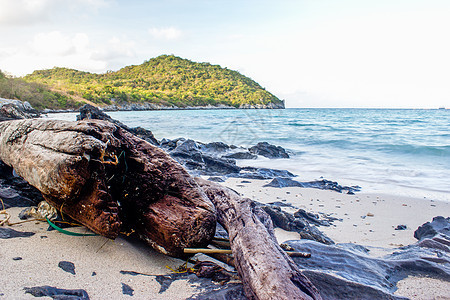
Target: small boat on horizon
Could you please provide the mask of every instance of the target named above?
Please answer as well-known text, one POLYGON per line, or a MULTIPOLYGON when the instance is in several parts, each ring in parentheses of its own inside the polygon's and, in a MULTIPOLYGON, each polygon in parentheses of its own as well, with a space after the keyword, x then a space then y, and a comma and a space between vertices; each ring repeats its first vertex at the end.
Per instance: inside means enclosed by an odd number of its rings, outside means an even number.
POLYGON ((445 110, 447 108, 443 107, 439 107, 440 110, 445 110))

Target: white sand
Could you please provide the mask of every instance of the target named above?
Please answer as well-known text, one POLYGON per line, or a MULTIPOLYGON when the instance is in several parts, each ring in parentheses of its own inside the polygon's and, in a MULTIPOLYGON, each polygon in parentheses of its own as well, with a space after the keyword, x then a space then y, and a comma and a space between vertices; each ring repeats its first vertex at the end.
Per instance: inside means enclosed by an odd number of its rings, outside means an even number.
POLYGON ((367 246, 390 248, 411 244, 417 241, 414 237, 414 231, 421 225, 429 221, 434 217, 440 215, 445 217, 450 216, 450 202, 435 201, 431 199, 420 199, 387 195, 358 193, 351 195, 330 191, 316 189, 295 187, 289 188, 262 187, 271 180, 251 180, 230 178, 224 184, 240 193, 245 197, 264 203, 279 202, 289 203, 297 208, 282 208, 289 212, 294 212, 300 208, 315 213, 323 213, 342 220, 333 222, 334 226, 328 227, 321 226, 320 230, 337 243, 356 243, 367 246), (406 230, 394 230, 399 224, 408 226, 406 230))
MULTIPOLYGON (((183 280, 175 281, 166 292, 159 294, 160 286, 152 276, 135 276, 119 274, 121 270, 161 275, 170 273, 166 265, 176 269, 183 261, 158 254, 142 243, 132 243, 121 238, 113 242, 101 237, 74 237, 65 235, 55 231, 47 232, 47 224, 31 222, 11 227, 19 231, 31 231, 37 233, 33 236, 25 238, 2 239, 0 255, 0 299, 36 299, 32 296, 24 293, 23 288, 45 285, 68 289, 85 289, 92 299, 122 299, 130 297, 122 294, 122 282, 134 288, 134 299, 184 299, 198 292, 195 286, 183 280), (69 261, 75 264, 76 275, 69 274, 58 267, 58 261, 69 261), (21 261, 12 259, 16 257, 22 257, 21 261), (93 271, 98 275, 92 276, 93 271)), ((313 212, 324 213, 343 220, 334 222, 334 226, 319 228, 337 243, 351 242, 369 246, 373 255, 381 255, 386 251, 372 247, 391 248, 416 242, 412 234, 417 227, 439 215, 450 216, 450 203, 434 201, 430 199, 419 199, 360 193, 350 195, 314 189, 294 188, 266 188, 262 186, 270 181, 252 180, 249 184, 247 179, 229 179, 223 184, 234 189, 246 197, 265 203, 279 201, 293 204, 296 208, 284 208, 288 211, 293 212, 300 208, 313 212), (399 224, 407 225, 407 230, 393 230, 399 224)), ((450 290, 447 283, 428 278, 413 278, 406 279, 400 282, 397 294, 408 296, 414 299, 450 299, 450 290)), ((297 233, 275 229, 280 243, 286 240, 299 238, 297 233)), ((19 221, 17 216, 21 208, 7 209, 13 216, 11 222, 19 221)), ((84 231, 84 227, 70 230, 84 231)))
POLYGON ((398 290, 394 294, 403 296, 411 299, 418 300, 428 300, 432 299, 437 300, 450 300, 450 282, 441 281, 431 278, 410 276, 402 280, 397 283, 398 290))
MULTIPOLYGON (((4 294, 0 299, 37 299, 33 296, 24 293, 23 287, 32 287, 46 285, 66 289, 82 289, 86 290, 91 299, 118 299, 130 297, 122 294, 122 282, 134 288, 134 299, 184 299, 194 294, 195 290, 187 281, 181 280, 175 281, 166 292, 159 294, 160 284, 151 276, 134 276, 121 274, 120 270, 160 275, 172 273, 165 266, 175 269, 185 262, 160 254, 143 244, 139 243, 131 243, 121 238, 111 241, 100 236, 88 237, 76 237, 62 234, 56 231, 46 231, 48 224, 41 222, 32 222, 10 227, 18 231, 28 231, 35 232, 35 236, 1 240, 0 265, 0 294, 4 294), (69 261, 74 263, 76 276, 64 271, 57 266, 60 261, 69 261), (12 260, 16 257, 21 257, 21 260, 12 260), (94 271, 96 275, 92 276, 94 271)), ((7 210, 13 217, 11 222, 21 221, 16 217, 22 208, 12 208, 7 210)), ((85 228, 70 228, 70 231, 86 232, 85 228)))

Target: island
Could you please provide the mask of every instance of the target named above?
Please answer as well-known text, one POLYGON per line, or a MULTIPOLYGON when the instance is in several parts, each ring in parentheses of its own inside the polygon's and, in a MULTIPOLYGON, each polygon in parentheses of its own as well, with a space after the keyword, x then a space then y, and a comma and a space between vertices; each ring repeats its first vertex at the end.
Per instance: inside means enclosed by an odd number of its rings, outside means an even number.
POLYGON ((60 67, 44 70, 38 70, 21 78, 15 78, 0 72, 0 97, 19 100, 28 102, 38 110, 75 110, 87 103, 107 111, 116 110, 142 110, 206 108, 210 109, 225 108, 249 108, 280 109, 284 108, 284 101, 278 98, 253 80, 235 71, 208 63, 198 63, 172 55, 162 55, 146 61, 139 65, 127 66, 117 71, 108 71, 102 74, 98 74, 60 67))

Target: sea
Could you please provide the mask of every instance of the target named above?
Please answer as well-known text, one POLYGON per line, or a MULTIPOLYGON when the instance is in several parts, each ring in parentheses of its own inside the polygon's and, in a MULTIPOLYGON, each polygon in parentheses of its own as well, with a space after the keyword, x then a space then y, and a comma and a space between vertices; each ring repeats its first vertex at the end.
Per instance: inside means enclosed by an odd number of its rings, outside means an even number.
MULTIPOLYGON (((450 110, 399 109, 313 109, 290 108, 281 110, 255 110, 245 109, 133 111, 107 112, 112 117, 131 127, 140 126, 151 131, 158 140, 182 137, 192 139, 204 143, 218 141, 231 145, 250 147, 259 142, 265 141, 285 148, 290 153, 291 159, 268 159, 263 157, 255 160, 241 160, 237 163, 242 166, 265 167, 288 170, 297 175, 300 181, 323 179, 335 181, 342 185, 359 185, 364 193, 375 193, 424 198, 433 200, 450 201, 450 110)), ((75 120, 76 113, 47 114, 47 118, 69 120, 75 120)))

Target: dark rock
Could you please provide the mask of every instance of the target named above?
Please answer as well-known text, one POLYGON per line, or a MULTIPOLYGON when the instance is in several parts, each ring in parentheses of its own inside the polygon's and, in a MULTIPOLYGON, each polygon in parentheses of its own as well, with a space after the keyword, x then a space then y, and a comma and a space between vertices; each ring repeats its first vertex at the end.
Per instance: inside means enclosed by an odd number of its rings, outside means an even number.
POLYGON ((40 116, 39 112, 32 107, 27 101, 23 102, 19 100, 15 100, 0 98, 0 121, 4 121, 18 119, 38 118, 40 116))
MULTIPOLYGON (((272 202, 268 203, 269 205, 281 207, 284 207, 297 208, 290 203, 288 203, 277 201, 276 202, 272 202)), ((283 201, 285 201, 284 199, 283 201)))
POLYGON ((363 247, 352 244, 326 245, 311 241, 304 240, 298 241, 290 241, 286 243, 297 251, 312 253, 311 258, 306 259, 298 258, 292 258, 304 269, 304 273, 318 289, 324 299, 404 299, 391 295, 396 289, 396 283, 410 275, 430 277, 450 282, 450 237, 448 233, 450 218, 437 217, 422 226, 416 232, 420 241, 415 244, 400 248, 391 254, 381 258, 373 257, 368 255, 368 250, 363 247), (431 226, 434 230, 429 230, 431 226))
MULTIPOLYGON (((426 238, 420 241, 419 241, 417 245, 421 247, 435 249, 439 251, 443 251, 447 253, 450 253, 450 242, 448 239, 442 238, 438 235, 432 238, 426 238)), ((440 256, 440 252, 436 252, 437 256, 440 256)))
POLYGON ((185 155, 191 156, 195 153, 201 153, 197 144, 194 140, 189 139, 187 140, 179 140, 177 143, 176 148, 170 153, 173 154, 181 153, 185 155))
POLYGON ((198 294, 186 299, 189 300, 245 300, 249 299, 244 295, 242 284, 238 283, 228 283, 222 288, 211 289, 203 291, 199 294, 198 294))
POLYGON ((96 271, 92 272, 91 276, 96 276, 98 274, 95 272, 96 271))
POLYGON ((228 175, 231 177, 243 178, 252 179, 272 179, 278 177, 295 177, 295 175, 285 170, 280 170, 264 168, 246 167, 242 167, 240 173, 232 174, 228 175))
POLYGON ((32 209, 32 207, 28 207, 24 209, 19 213, 19 216, 18 214, 19 219, 24 220, 28 219, 29 217, 30 219, 30 213, 32 209))
POLYGON ((439 234, 442 234, 447 236, 450 237, 450 217, 445 218, 441 216, 438 216, 433 218, 432 222, 428 222, 419 227, 414 233, 414 237, 420 241, 426 238, 431 238, 439 234))
POLYGON ((271 218, 274 226, 285 230, 299 233, 300 237, 304 239, 314 240, 315 241, 326 244, 335 244, 331 239, 321 232, 315 227, 310 225, 307 220, 302 218, 298 216, 297 217, 293 215, 282 210, 277 206, 266 205, 257 203, 271 218))
POLYGON ((145 129, 141 127, 136 127, 128 129, 130 132, 139 137, 154 145, 158 146, 159 144, 159 143, 150 130, 145 129))
POLYGON ((332 245, 325 245, 312 241, 303 240, 301 241, 288 241, 287 244, 295 249, 295 251, 308 252, 312 253, 311 258, 305 259, 297 258, 293 258, 295 262, 307 270, 304 273, 318 289, 324 299, 405 299, 402 297, 397 297, 391 294, 396 290, 395 284, 400 280, 406 277, 410 274, 421 274, 435 275, 439 269, 438 264, 430 262, 423 261, 417 253, 411 256, 407 260, 397 259, 390 257, 382 259, 371 257, 359 249, 350 244, 332 245), (420 270, 424 263, 437 269, 432 271, 424 269, 420 270))
POLYGON ((225 159, 212 156, 202 152, 196 141, 191 140, 178 141, 176 148, 172 150, 169 154, 180 163, 196 175, 208 175, 212 176, 217 175, 225 175, 235 173, 239 173, 240 167, 237 166, 235 161, 231 159, 225 159))
POLYGON ((276 177, 269 183, 263 186, 266 187, 275 187, 279 188, 290 187, 304 187, 301 183, 290 178, 276 177))
POLYGON ((325 190, 333 190, 342 193, 343 191, 352 192, 352 193, 360 191, 360 186, 352 186, 350 187, 346 186, 342 186, 335 182, 328 180, 323 179, 309 182, 302 182, 296 181, 290 178, 276 177, 269 183, 263 186, 266 187, 278 187, 276 188, 291 187, 314 188, 325 190))
POLYGON ((0 197, 3 201, 5 208, 16 207, 25 207, 35 205, 44 200, 41 193, 34 187, 29 184, 24 180, 13 172, 13 169, 5 164, 0 160, 0 197))
POLYGON ((95 119, 108 121, 117 125, 118 126, 123 128, 127 130, 130 128, 124 124, 123 123, 112 118, 101 110, 100 109, 89 104, 86 104, 79 109, 79 115, 77 115, 77 120, 95 119))
POLYGON ((185 139, 184 138, 180 138, 172 140, 171 140, 164 138, 163 138, 160 143, 160 147, 167 151, 171 151, 175 149, 177 146, 179 141, 185 141, 185 139))
POLYGON ((32 232, 25 232, 17 231, 13 229, 0 227, 0 239, 5 239, 21 237, 29 237, 34 235, 36 233, 32 232))
POLYGON ((230 150, 230 146, 222 142, 213 142, 205 144, 204 144, 199 147, 203 150, 201 151, 206 151, 220 153, 230 150))
MULTIPOLYGON (((243 292, 243 288, 241 283, 227 283, 218 285, 208 278, 199 278, 197 275, 188 273, 174 273, 176 274, 162 275, 156 275, 155 279, 161 286, 159 291, 159 295, 165 292, 170 287, 172 283, 178 280, 188 280, 189 283, 194 285, 202 292, 186 299, 199 299, 206 300, 204 299, 213 300, 247 300, 243 292)), ((121 271, 121 274, 136 276, 140 275, 143 276, 149 276, 153 277, 155 275, 151 275, 135 272, 125 271, 121 271)))
POLYGON ((16 261, 24 259, 21 257, 14 257, 13 260, 16 261))
POLYGON ((226 180, 221 177, 216 176, 212 176, 210 177, 206 180, 217 182, 226 182, 224 181, 226 180))
POLYGON ((350 299, 367 300, 371 300, 375 299, 380 300, 409 300, 409 298, 394 295, 374 287, 343 279, 328 273, 305 270, 302 273, 309 279, 319 291, 323 299, 344 300, 350 299))
POLYGON ((249 147, 249 152, 253 154, 261 155, 268 158, 289 158, 289 156, 286 152, 284 148, 270 144, 266 142, 261 142, 256 145, 250 148, 249 147))
POLYGON ((34 296, 35 297, 51 297, 52 299, 63 300, 88 300, 90 299, 87 292, 82 289, 77 289, 71 290, 61 289, 49 286, 40 286, 36 287, 30 287, 32 288, 24 287, 25 292, 34 296))
POLYGON ((407 228, 407 226, 405 225, 397 225, 395 229, 393 230, 406 230, 407 228))
POLYGON ((134 290, 135 289, 133 289, 128 285, 124 283, 122 283, 122 293, 125 295, 133 296, 134 290))
MULTIPOLYGON (((320 218, 318 214, 310 213, 312 212, 307 212, 303 209, 300 209, 294 213, 294 217, 304 219, 311 223, 322 226, 329 226, 331 225, 329 221, 330 220, 326 220, 320 219, 320 218)), ((331 218, 331 220, 336 220, 336 218, 331 218)))
POLYGON ((151 275, 150 275, 142 273, 131 271, 126 271, 122 270, 121 269, 120 274, 127 275, 136 276, 140 275, 147 276, 153 276, 151 275))
POLYGON ((89 104, 86 104, 79 109, 80 114, 77 116, 77 120, 94 119, 109 121, 141 138, 145 140, 154 145, 159 145, 159 143, 153 135, 152 132, 141 127, 131 128, 127 126, 121 122, 114 119, 102 111, 100 109, 89 104))
POLYGON ((72 262, 66 261, 61 261, 58 263, 58 267, 59 267, 66 272, 70 273, 74 275, 76 274, 75 271, 75 266, 72 262))
POLYGON ((257 157, 257 155, 252 154, 248 152, 235 152, 237 153, 228 154, 221 157, 227 158, 238 159, 256 159, 257 157))
POLYGON ((212 158, 214 157, 204 155, 203 158, 204 161, 206 166, 206 174, 212 172, 216 174, 223 174, 223 175, 236 173, 240 172, 240 167, 236 165, 236 162, 232 160, 219 158, 212 158))
MULTIPOLYGON (((232 147, 220 142, 206 144, 202 144, 190 139, 179 138, 174 140, 163 139, 159 146, 164 149, 176 160, 180 163, 194 175, 225 176, 230 177, 256 179, 271 179, 277 177, 294 177, 293 174, 285 170, 279 170, 263 168, 247 167, 242 168, 237 165, 235 159, 231 158, 234 154, 228 154, 220 157, 216 154, 228 151, 232 147)), ((254 157, 255 156, 247 152, 248 157, 254 157)))

